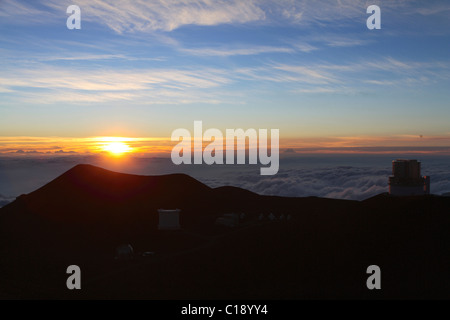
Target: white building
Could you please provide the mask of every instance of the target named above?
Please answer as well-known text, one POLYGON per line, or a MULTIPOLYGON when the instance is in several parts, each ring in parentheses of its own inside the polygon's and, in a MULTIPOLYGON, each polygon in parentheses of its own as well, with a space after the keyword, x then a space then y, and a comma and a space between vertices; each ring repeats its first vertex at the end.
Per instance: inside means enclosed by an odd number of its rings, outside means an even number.
POLYGON ((181 228, 179 220, 180 209, 170 210, 158 209, 159 216, 159 220, 158 229, 161 230, 178 230, 181 228))
POLYGON ((430 177, 428 176, 421 177, 421 163, 416 160, 396 160, 392 162, 392 168, 393 176, 389 176, 389 194, 396 196, 410 196, 430 194, 430 177))

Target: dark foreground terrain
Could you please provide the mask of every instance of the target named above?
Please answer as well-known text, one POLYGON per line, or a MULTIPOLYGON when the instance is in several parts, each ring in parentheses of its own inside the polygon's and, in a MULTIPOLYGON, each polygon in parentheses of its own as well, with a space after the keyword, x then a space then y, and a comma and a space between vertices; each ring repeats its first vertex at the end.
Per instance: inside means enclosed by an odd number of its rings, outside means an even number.
POLYGON ((212 189, 186 175, 139 176, 116 173, 88 165, 78 165, 43 187, 18 199, 0 210, 0 298, 66 298, 185 299, 315 299, 353 298, 360 299, 385 298, 450 298, 450 198, 434 196, 396 198, 383 194, 361 202, 316 198, 289 198, 262 196, 237 188, 227 187, 212 189), (157 231, 158 208, 181 208, 182 231, 157 231), (70 265, 79 265, 82 273, 82 290, 68 290, 66 286, 66 268, 70 265), (381 290, 367 290, 368 265, 378 265, 381 269, 381 290), (232 228, 214 224, 216 219, 226 213, 245 213, 238 226, 232 228), (124 243, 133 245, 135 258, 128 260, 114 260, 115 248, 124 243), (271 213, 277 217, 291 215, 290 221, 278 219, 273 221, 266 218, 271 213), (149 251, 155 253, 144 258, 140 253, 149 251), (257 219, 263 213, 265 220, 257 219))

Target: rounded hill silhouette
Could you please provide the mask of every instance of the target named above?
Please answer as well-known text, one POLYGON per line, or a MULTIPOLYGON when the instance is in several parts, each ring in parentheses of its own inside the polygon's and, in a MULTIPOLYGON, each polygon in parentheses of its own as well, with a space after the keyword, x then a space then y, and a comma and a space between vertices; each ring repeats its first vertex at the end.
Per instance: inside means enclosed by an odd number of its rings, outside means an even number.
POLYGON ((450 232, 450 198, 437 196, 395 197, 382 194, 363 201, 350 201, 312 197, 292 198, 259 195, 249 191, 230 186, 211 188, 187 175, 181 174, 146 176, 119 173, 88 165, 78 165, 35 191, 21 196, 0 210, 0 298, 125 298, 148 299, 231 299, 371 298, 449 298, 450 232), (158 231, 158 209, 180 209, 181 231, 158 231), (81 291, 68 291, 65 285, 67 265, 80 265, 84 280, 81 291), (373 263, 381 267, 382 290, 371 291, 366 288, 366 268, 373 263), (134 250, 127 259, 115 259, 118 247, 129 244, 134 250), (232 227, 215 222, 234 218, 232 227))

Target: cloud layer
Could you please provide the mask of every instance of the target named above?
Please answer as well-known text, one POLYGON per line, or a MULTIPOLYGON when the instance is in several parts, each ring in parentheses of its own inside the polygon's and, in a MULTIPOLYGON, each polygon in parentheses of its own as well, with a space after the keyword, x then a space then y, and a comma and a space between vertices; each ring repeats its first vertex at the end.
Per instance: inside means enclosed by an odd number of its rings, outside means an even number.
MULTIPOLYGON (((238 67, 230 69, 206 67, 176 69, 162 68, 151 68, 136 70, 129 70, 70 68, 37 63, 32 70, 25 68, 5 69, 0 76, 0 92, 11 95, 13 100, 14 93, 21 93, 20 102, 40 101, 42 103, 69 102, 83 103, 117 101, 136 101, 146 104, 181 104, 201 102, 214 104, 228 101, 229 86, 238 84, 247 85, 254 83, 278 83, 286 85, 286 90, 296 94, 357 93, 362 82, 375 86, 396 86, 405 88, 435 84, 449 79, 450 64, 446 62, 435 62, 423 63, 415 61, 400 61, 389 56, 375 63, 369 62, 356 62, 344 64, 319 63, 309 64, 300 64, 267 63, 254 67, 238 67)), ((228 52, 224 51, 224 55, 235 54, 235 51, 228 52)), ((203 50, 201 54, 209 54, 203 50)), ((271 50, 269 47, 261 50, 271 50)))
POLYGON ((425 6, 425 2, 417 0, 364 1, 358 0, 323 0, 319 2, 310 0, 282 0, 278 1, 264 0, 164 0, 140 1, 124 0, 120 1, 108 0, 83 0, 71 1, 51 0, 31 5, 23 1, 4 0, 0 6, 0 16, 21 23, 42 23, 44 15, 46 22, 56 20, 57 15, 61 15, 69 5, 75 4, 81 7, 84 20, 99 23, 120 34, 134 32, 172 31, 186 25, 213 26, 224 24, 238 24, 253 23, 276 24, 281 22, 286 23, 306 25, 323 25, 332 23, 336 26, 346 25, 364 20, 367 6, 375 4, 381 6, 384 12, 391 12, 400 11, 407 14, 427 16, 444 14, 450 10, 450 6, 439 1, 427 1, 425 6))
MULTIPOLYGON (((177 173, 186 173, 212 187, 218 187, 226 185, 240 187, 264 195, 270 195, 296 197, 304 197, 313 196, 344 199, 361 200, 371 197, 380 193, 388 191, 388 178, 391 173, 391 162, 394 156, 340 156, 324 155, 312 156, 296 155, 281 159, 279 174, 272 176, 260 176, 259 171, 260 165, 239 165, 234 166, 224 165, 207 166, 203 165, 186 165, 174 166, 168 158, 131 158, 122 162, 112 162, 108 159, 100 156, 80 156, 44 158, 0 158, 0 193, 17 196, 23 193, 28 193, 38 188, 79 163, 88 163, 106 168, 115 171, 135 174, 154 175, 177 173)), ((422 175, 431 176, 431 193, 439 195, 450 191, 450 175, 449 156, 418 156, 422 163, 422 175)), ((4 204, 14 198, 3 196, 0 199, 4 204)))
MULTIPOLYGON (((260 194, 293 197, 304 197, 311 196, 355 200, 363 200, 384 192, 388 192, 388 178, 392 173, 389 158, 379 158, 378 162, 370 161, 376 166, 364 166, 361 160, 354 157, 347 157, 340 161, 350 165, 344 165, 332 164, 333 160, 329 157, 329 165, 323 163, 324 158, 315 158, 302 163, 292 163, 286 166, 281 164, 279 173, 274 176, 260 176, 255 168, 249 171, 249 169, 234 173, 230 170, 219 179, 205 177, 203 181, 212 186, 217 187, 225 184, 240 187, 260 194), (315 161, 322 162, 322 165, 311 165, 315 161)), ((430 160, 430 164, 422 163, 422 174, 431 176, 431 193, 439 195, 450 191, 450 168, 445 162, 448 157, 441 160, 430 160)))
POLYGON ((12 197, 5 196, 1 194, 0 194, 0 208, 6 205, 14 200, 16 198, 12 197))
MULTIPOLYGON (((195 0, 191 1, 181 0, 157 0, 142 2, 144 1, 119 1, 110 0, 96 1, 80 0, 76 2, 83 10, 83 16, 89 21, 101 22, 119 34, 126 32, 141 32, 162 30, 163 31, 172 31, 184 25, 212 26, 222 24, 238 23, 239 24, 262 20, 265 18, 265 12, 253 1, 227 0, 195 0)), ((60 1, 48 1, 47 5, 57 10, 63 10, 68 6, 60 1)))

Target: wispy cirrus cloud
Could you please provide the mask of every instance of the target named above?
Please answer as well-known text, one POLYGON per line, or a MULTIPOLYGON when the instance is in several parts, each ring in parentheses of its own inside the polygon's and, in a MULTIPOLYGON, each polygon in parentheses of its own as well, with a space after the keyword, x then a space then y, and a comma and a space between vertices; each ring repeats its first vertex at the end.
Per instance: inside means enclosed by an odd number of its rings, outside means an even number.
POLYGON ((317 50, 330 48, 349 47, 363 46, 372 43, 372 40, 364 39, 356 35, 350 35, 344 36, 337 34, 328 34, 324 35, 309 35, 301 39, 287 40, 278 45, 266 46, 244 44, 231 46, 201 47, 192 48, 184 46, 179 43, 173 44, 181 52, 197 56, 214 56, 221 57, 238 56, 255 55, 280 53, 293 54, 301 52, 304 53, 309 53, 317 50))
POLYGON ((216 70, 207 68, 200 70, 184 69, 186 70, 173 69, 125 70, 118 70, 114 69, 108 70, 99 69, 95 70, 89 69, 76 69, 61 67, 55 67, 43 66, 32 70, 23 69, 19 70, 16 69, 9 72, 16 74, 15 77, 6 77, 6 71, 0 79, 0 84, 4 86, 14 87, 25 86, 36 88, 61 88, 91 91, 106 90, 113 91, 134 90, 145 89, 153 85, 158 85, 170 87, 186 88, 190 87, 205 88, 213 87, 230 82, 227 78, 221 75, 216 70))
POLYGON ((450 9, 450 4, 446 2, 440 1, 439 2, 433 1, 428 1, 426 6, 418 6, 415 10, 411 10, 411 13, 417 13, 421 15, 427 16, 434 15, 443 15, 447 14, 447 16, 450 9))
POLYGON ((294 48, 295 48, 299 51, 308 53, 319 49, 315 46, 305 42, 298 42, 293 44, 294 48))
POLYGON ((331 87, 315 86, 313 87, 308 87, 292 90, 292 92, 302 94, 348 94, 355 93, 355 91, 350 88, 342 87, 331 87))
POLYGON ((208 92, 201 92, 202 89, 215 88, 225 85, 232 80, 222 75, 220 71, 211 68, 195 69, 161 69, 131 70, 75 69, 42 65, 32 70, 28 69, 15 69, 4 72, 0 78, 0 91, 8 93, 20 93, 23 100, 33 101, 37 99, 42 102, 49 102, 68 101, 81 103, 86 102, 101 102, 119 100, 131 100, 166 101, 166 103, 182 103, 206 101, 213 103, 219 99, 208 92))
POLYGON ((217 48, 185 48, 180 51, 187 53, 194 55, 203 56, 223 56, 221 57, 240 55, 255 55, 267 53, 292 53, 296 51, 292 48, 284 47, 258 46, 253 47, 237 48, 229 48, 225 47, 217 48))
POLYGON ((365 9, 373 3, 382 6, 384 11, 388 12, 403 11, 411 14, 432 15, 437 15, 450 11, 450 6, 441 2, 430 1, 424 2, 415 0, 409 1, 398 0, 386 1, 377 0, 371 1, 349 0, 323 0, 319 3, 315 1, 303 0, 283 0, 279 1, 263 0, 249 0, 245 1, 233 0, 177 0, 127 1, 101 0, 94 1, 86 0, 71 1, 51 0, 32 3, 22 1, 4 0, 0 5, 0 15, 15 23, 46 23, 57 20, 70 4, 76 4, 82 8, 83 18, 87 21, 100 23, 117 33, 158 31, 171 31, 187 25, 212 26, 223 24, 241 24, 255 22, 270 24, 277 23, 281 21, 294 24, 311 25, 325 25, 333 22, 335 26, 352 24, 357 20, 365 20, 365 9))
MULTIPOLYGON (((406 13, 409 15, 417 14, 427 16, 446 16, 450 10, 450 3, 438 0, 420 1, 422 0, 372 0, 368 1, 354 0, 321 0, 320 2, 307 0, 285 0, 272 3, 268 2, 272 12, 276 12, 280 16, 293 22, 304 25, 325 25, 332 22, 335 27, 348 25, 366 20, 366 8, 371 5, 379 5, 382 9, 383 13, 393 14, 398 19, 403 19, 398 17, 398 12, 406 13)), ((407 20, 412 23, 412 20, 407 20)))
MULTIPOLYGON (((238 67, 230 69, 206 67, 175 69, 163 68, 129 69, 71 68, 37 63, 33 69, 25 68, 6 68, 0 77, 0 92, 11 97, 18 95, 20 101, 61 102, 73 102, 78 103, 116 101, 135 101, 146 104, 157 103, 183 104, 196 102, 216 104, 228 100, 226 90, 230 85, 267 82, 290 84, 285 90, 299 94, 313 94, 334 93, 353 94, 361 84, 380 86, 392 86, 407 88, 431 84, 440 79, 449 79, 450 62, 431 62, 403 61, 388 57, 376 62, 368 62, 362 61, 345 64, 318 63, 296 64, 269 63, 253 67, 238 67)), ((232 95, 237 96, 241 91, 234 90, 232 95)))
POLYGON ((181 52, 197 56, 214 56, 221 57, 238 56, 255 55, 284 53, 288 54, 303 53, 309 53, 318 50, 330 48, 349 47, 363 46, 372 43, 372 40, 364 39, 356 35, 348 35, 344 36, 337 34, 328 34, 324 35, 310 35, 306 36, 301 39, 291 39, 283 41, 281 44, 268 46, 243 44, 239 45, 228 46, 204 47, 187 47, 177 42, 173 45, 181 52))
POLYGON ((339 82, 334 75, 328 72, 318 68, 314 66, 292 65, 279 64, 274 66, 274 69, 283 71, 287 74, 285 79, 290 79, 291 75, 293 75, 292 80, 302 82, 307 82, 321 84, 326 83, 339 82))
POLYGON ((42 24, 45 20, 45 23, 52 23, 57 21, 57 17, 54 11, 45 10, 44 8, 36 6, 37 3, 30 4, 30 3, 25 1, 9 0, 4 0, 0 2, 0 16, 2 21, 4 21, 15 24, 19 23, 23 23, 42 24))
POLYGON ((362 83, 377 85, 394 85, 398 87, 409 87, 420 84, 422 86, 431 84, 440 79, 448 79, 450 75, 448 71, 450 68, 450 62, 440 61, 433 62, 401 61, 391 57, 387 57, 375 62, 357 61, 344 64, 320 63, 298 64, 272 64, 256 68, 243 68, 236 71, 245 79, 251 79, 255 80, 298 84, 304 86, 294 90, 294 92, 301 93, 346 93, 357 92, 353 88, 358 86, 362 83))
POLYGON ((38 61, 86 61, 109 60, 116 60, 137 61, 165 61, 165 58, 161 57, 157 57, 153 58, 149 57, 141 58, 143 57, 135 57, 129 56, 122 54, 87 54, 82 53, 78 54, 73 54, 66 56, 58 55, 60 56, 45 56, 41 57, 37 56, 36 59, 38 61))
MULTIPOLYGON (((239 24, 262 20, 265 18, 265 12, 257 5, 255 1, 243 1, 233 0, 229 1, 221 0, 214 1, 204 0, 196 0, 192 1, 176 0, 169 1, 159 0, 145 2, 141 1, 119 1, 106 0, 98 1, 80 0, 76 2, 83 10, 83 14, 85 21, 93 21, 100 22, 119 34, 126 32, 141 32, 161 30, 164 31, 171 31, 185 25, 216 26, 214 25, 235 23, 239 24)), ((46 2, 46 5, 56 10, 62 10, 68 7, 68 1, 58 1, 52 0, 46 2)))
POLYGON ((323 42, 326 46, 331 47, 352 47, 366 45, 372 42, 371 40, 357 38, 338 36, 334 36, 326 38, 318 39, 316 41, 323 42))

